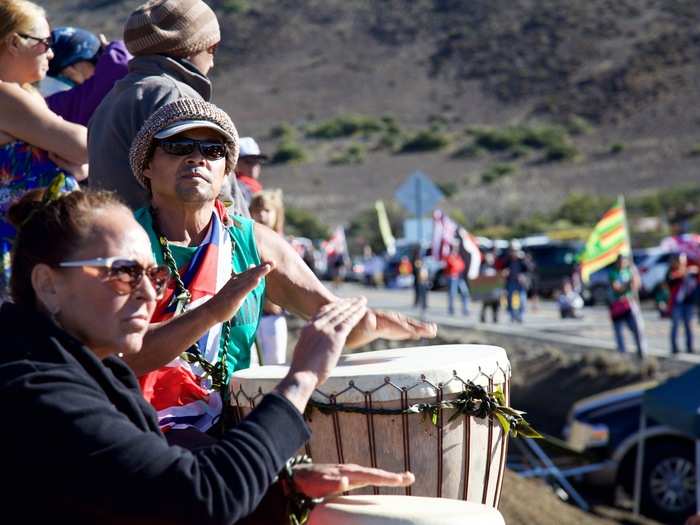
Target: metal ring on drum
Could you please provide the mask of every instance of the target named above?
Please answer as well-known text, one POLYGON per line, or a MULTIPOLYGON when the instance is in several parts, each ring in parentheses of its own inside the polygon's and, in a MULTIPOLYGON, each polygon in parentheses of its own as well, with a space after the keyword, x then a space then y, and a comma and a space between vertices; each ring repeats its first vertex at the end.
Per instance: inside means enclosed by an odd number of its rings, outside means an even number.
POLYGON ((394 496, 341 496, 318 505, 311 513, 308 525, 391 525, 505 525, 504 519, 497 510, 489 506, 470 502, 420 497, 394 496))
MULTIPOLYGON (((507 435, 494 418, 462 414, 450 421, 455 409, 436 410, 435 420, 410 410, 419 405, 435 405, 455 399, 473 384, 491 393, 500 390, 509 404, 510 365, 504 350, 497 346, 460 344, 413 347, 343 355, 327 381, 313 394, 312 403, 323 408, 307 411, 306 417, 313 434, 304 451, 318 463, 355 463, 393 471, 411 470, 417 478, 413 486, 404 488, 366 488, 352 494, 405 495, 461 499, 498 508, 507 449, 507 435)), ((287 373, 286 366, 266 366, 235 372, 231 380, 231 402, 239 419, 252 410, 261 397, 272 390, 287 373)))

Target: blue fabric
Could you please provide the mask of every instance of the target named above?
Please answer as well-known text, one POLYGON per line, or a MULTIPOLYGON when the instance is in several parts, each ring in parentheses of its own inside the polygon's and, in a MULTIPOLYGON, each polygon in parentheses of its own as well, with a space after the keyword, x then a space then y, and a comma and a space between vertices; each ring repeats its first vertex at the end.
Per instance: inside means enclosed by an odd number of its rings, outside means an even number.
POLYGON ((454 301, 458 292, 460 296, 462 304, 462 311, 463 315, 468 315, 469 312, 468 307, 469 298, 470 298, 468 285, 461 276, 456 277, 450 277, 448 281, 448 313, 453 316, 454 312, 454 301))
POLYGON ((692 322, 694 304, 681 302, 674 305, 671 312, 671 343, 672 353, 678 353, 677 338, 678 327, 681 322, 683 323, 686 337, 686 350, 689 352, 693 352, 693 343, 692 322))
POLYGON ((97 36, 90 32, 83 29, 72 27, 59 27, 50 32, 54 42, 52 48, 54 56, 49 63, 49 67, 48 76, 57 77, 63 69, 80 61, 95 61, 97 55, 101 47, 101 44, 97 36))
MULTIPOLYGON (((0 295, 6 294, 9 283, 10 273, 10 257, 12 245, 16 235, 15 229, 5 218, 10 205, 28 190, 47 187, 55 176, 63 171, 48 158, 48 152, 19 141, 0 146, 0 295)), ((78 184, 72 176, 67 175, 64 191, 72 191, 78 189, 78 184)))
POLYGON ((631 311, 625 315, 613 321, 613 325, 616 342, 619 353, 626 353, 623 331, 624 326, 628 327, 634 337, 637 348, 638 356, 643 357, 643 346, 641 333, 635 312, 631 311))
POLYGON ((506 285, 508 311, 513 322, 522 322, 527 299, 527 295, 525 287, 518 282, 507 282, 506 285), (517 309, 513 307, 514 298, 517 294, 519 298, 519 303, 517 309))
POLYGON ((662 424, 670 426, 691 436, 695 439, 700 439, 700 390, 698 386, 700 382, 700 366, 695 366, 683 374, 667 381, 654 388, 644 392, 643 407, 648 417, 652 418, 662 424))

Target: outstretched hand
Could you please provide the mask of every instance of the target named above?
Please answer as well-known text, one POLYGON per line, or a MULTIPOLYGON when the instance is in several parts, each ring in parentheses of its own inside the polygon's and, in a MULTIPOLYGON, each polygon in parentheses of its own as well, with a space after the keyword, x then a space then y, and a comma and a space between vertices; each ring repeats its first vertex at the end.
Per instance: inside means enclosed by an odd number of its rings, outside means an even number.
POLYGON ((376 339, 381 338, 392 340, 402 340, 428 338, 434 338, 437 334, 437 327, 435 323, 419 321, 399 313, 390 311, 368 310, 365 316, 353 331, 348 338, 348 346, 354 348, 364 345, 376 339))
POLYGON ((353 298, 340 300, 324 305, 317 314, 302 330, 294 351, 294 355, 290 368, 290 374, 301 372, 309 372, 315 375, 317 380, 317 386, 323 383, 337 363, 347 338, 351 331, 367 312, 365 298, 353 298))
POLYGON ((338 494, 343 492, 368 486, 403 487, 411 485, 416 479, 411 472, 396 473, 374 468, 366 467, 354 464, 306 464, 293 467, 293 478, 297 489, 312 498, 326 497, 338 494))
POLYGON ((286 398, 302 413, 314 389, 325 381, 337 363, 349 333, 366 313, 366 300, 362 298, 340 300, 324 305, 302 330, 294 351, 294 355, 288 373, 276 388, 286 398))
POLYGON ((274 267, 274 263, 270 262, 264 262, 259 265, 252 267, 245 271, 231 277, 229 280, 214 297, 205 303, 215 320, 220 323, 232 318, 238 311, 248 295, 253 290, 258 286, 260 282, 274 267))

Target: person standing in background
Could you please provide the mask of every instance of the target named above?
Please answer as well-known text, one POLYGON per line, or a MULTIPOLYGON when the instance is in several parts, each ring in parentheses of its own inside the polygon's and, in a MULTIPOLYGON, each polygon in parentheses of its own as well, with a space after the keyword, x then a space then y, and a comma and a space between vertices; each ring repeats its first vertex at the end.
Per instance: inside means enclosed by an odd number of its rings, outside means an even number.
MULTIPOLYGON (((284 309, 265 298, 262 315, 260 319, 257 334, 257 341, 259 345, 261 354, 260 365, 267 365, 284 364, 286 360, 288 332, 284 309)), ((263 191, 253 196, 250 206, 250 212, 253 220, 268 227, 280 235, 284 237, 284 212, 283 199, 281 189, 271 191, 263 191)))
POLYGON ((236 178, 244 200, 250 205, 253 196, 264 189, 260 180, 262 165, 269 157, 263 154, 257 142, 251 137, 242 137, 240 140, 240 154, 238 163, 235 169, 236 178))
POLYGON ((95 110, 117 81, 128 73, 128 62, 132 58, 122 41, 107 42, 104 35, 97 36, 83 29, 71 27, 60 27, 52 31, 54 57, 50 61, 48 75, 40 87, 50 109, 68 121, 86 126, 95 110))
POLYGON ((670 266, 666 276, 666 285, 669 291, 669 307, 671 322, 671 330, 670 334, 671 344, 671 352, 676 355, 679 351, 677 344, 677 335, 679 323, 683 322, 686 339, 686 349, 689 354, 694 352, 692 324, 693 313, 698 287, 698 266, 689 266, 686 253, 681 253, 673 256, 670 262, 670 266))
POLYGON ((618 351, 622 353, 626 352, 622 327, 627 326, 633 335, 637 348, 638 357, 642 358, 646 350, 646 345, 643 333, 643 327, 637 295, 640 287, 640 278, 635 268, 631 266, 628 256, 620 254, 614 265, 609 271, 609 279, 611 287, 611 299, 609 309, 614 331, 618 351))
POLYGON ((444 272, 448 280, 448 315, 454 315, 454 301, 458 292, 462 302, 462 315, 467 316, 469 313, 468 307, 469 293, 468 287, 464 278, 465 267, 465 263, 460 254, 458 245, 456 243, 451 246, 449 255, 445 259, 445 263, 444 272))
POLYGON ((59 188, 69 191, 79 188, 77 181, 84 180, 88 174, 87 131, 85 127, 66 121, 48 108, 45 101, 33 85, 44 78, 49 68, 49 62, 53 56, 51 34, 45 11, 34 3, 23 0, 5 0, 0 3, 0 196, 0 298, 5 294, 10 278, 10 256, 16 230, 6 217, 10 204, 29 189, 48 187, 55 179, 59 188))
MULTIPOLYGON (((134 9, 127 20, 124 29, 124 43, 134 57, 129 63, 129 74, 118 81, 96 109, 89 123, 88 147, 91 154, 91 167, 95 176, 91 181, 91 188, 114 191, 134 210, 149 203, 148 192, 133 179, 129 162, 129 150, 136 135, 149 116, 161 107, 182 98, 195 98, 206 101, 211 100, 212 86, 207 75, 214 66, 214 59, 220 40, 220 27, 214 11, 202 0, 152 0, 134 9)), ((241 200, 236 181, 232 180, 235 213, 249 217, 248 205, 241 200)))
POLYGON ((532 268, 530 262, 521 249, 520 243, 514 240, 510 244, 508 251, 508 256, 503 273, 505 277, 505 285, 507 297, 508 310, 512 322, 522 323, 527 300, 527 291, 529 275, 532 268))

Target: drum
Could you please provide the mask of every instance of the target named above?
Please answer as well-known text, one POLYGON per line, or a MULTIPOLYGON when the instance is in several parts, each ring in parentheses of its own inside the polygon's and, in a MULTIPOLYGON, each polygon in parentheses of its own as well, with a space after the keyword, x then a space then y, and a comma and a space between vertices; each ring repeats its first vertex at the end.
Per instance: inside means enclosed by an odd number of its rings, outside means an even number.
MULTIPOLYGON (((404 488, 363 488, 363 494, 399 494, 460 499, 498 507, 506 455, 507 435, 493 416, 444 407, 461 401, 462 408, 468 405, 471 394, 502 392, 507 403, 509 399, 510 366, 504 350, 498 347, 482 345, 438 345, 343 355, 326 383, 315 392, 305 415, 313 434, 304 451, 317 463, 354 463, 395 471, 411 470, 417 477, 414 486, 404 488)), ((231 380, 231 402, 239 419, 244 417, 266 392, 270 392, 287 372, 287 366, 267 366, 235 372, 231 380)))
POLYGON ((505 525, 505 521, 498 511, 488 506, 469 502, 421 497, 393 496, 342 496, 318 505, 311 513, 308 525, 325 525, 329 524, 340 525, 505 525))

